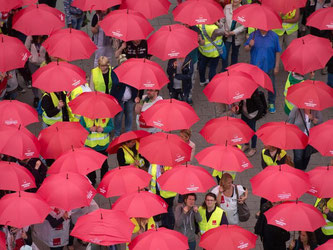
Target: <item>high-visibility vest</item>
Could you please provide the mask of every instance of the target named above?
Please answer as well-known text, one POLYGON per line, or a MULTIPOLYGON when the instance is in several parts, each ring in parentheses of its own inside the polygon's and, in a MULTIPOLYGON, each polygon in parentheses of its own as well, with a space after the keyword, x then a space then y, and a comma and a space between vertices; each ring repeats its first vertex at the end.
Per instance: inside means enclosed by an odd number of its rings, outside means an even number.
MULTIPOLYGON (((54 116, 52 117, 48 117, 44 109, 42 107, 43 112, 42 115, 42 119, 44 123, 50 126, 51 125, 56 124, 54 123, 63 121, 62 110, 61 108, 58 113, 54 116)), ((50 95, 52 102, 55 107, 57 107, 59 103, 59 100, 55 93, 44 93, 42 97, 42 98, 46 95, 50 95)))
MULTIPOLYGON (((125 164, 128 165, 134 165, 136 159, 137 160, 138 160, 140 164, 138 165, 141 167, 143 167, 145 163, 143 159, 139 157, 139 154, 135 155, 134 155, 133 151, 124 144, 119 147, 122 148, 124 153, 125 164)), ((136 144, 135 147, 138 153, 139 145, 139 144, 136 140, 136 144)))
MULTIPOLYGON (((210 58, 214 58, 219 57, 219 53, 215 46, 211 43, 205 35, 203 35, 205 43, 204 45, 200 46, 199 45, 199 50, 201 53, 203 55, 210 58)), ((211 25, 205 25, 205 28, 209 37, 211 37, 214 31, 214 30, 218 29, 218 26, 214 24, 209 24, 211 25)), ((216 44, 221 46, 223 42, 222 36, 218 36, 214 41, 216 44)), ((203 29, 201 24, 198 26, 202 33, 203 34, 204 34, 203 29)))
MULTIPOLYGON (((106 90, 105 83, 103 76, 103 74, 100 68, 99 67, 95 67, 97 68, 92 69, 91 75, 92 75, 94 86, 95 91, 99 91, 100 92, 105 93, 106 90)), ((109 93, 111 92, 112 82, 111 73, 112 69, 110 65, 109 68, 109 78, 108 87, 109 93)))
MULTIPOLYGON (((155 194, 156 194, 156 190, 157 180, 156 182, 157 176, 157 164, 151 164, 151 170, 150 174, 152 175, 152 178, 150 182, 150 191, 155 194)), ((160 196, 166 199, 169 198, 174 197, 178 194, 176 192, 161 190, 160 188, 160 196)), ((168 166, 163 166, 165 172, 171 169, 173 168, 168 166)))
MULTIPOLYGON (((270 166, 275 165, 273 166, 279 165, 276 162, 278 157, 277 156, 274 162, 271 157, 270 157, 265 154, 264 154, 266 149, 263 149, 262 151, 262 155, 264 162, 268 165, 266 166, 270 166)), ((280 158, 282 158, 287 154, 286 151, 282 150, 281 151, 279 155, 280 155, 280 158)))
MULTIPOLYGON (((108 144, 110 140, 109 135, 109 133, 107 133, 91 132, 88 136, 85 142, 85 145, 91 148, 93 148, 97 146, 104 146, 108 144)), ((93 127, 94 126, 98 127, 99 126, 103 128, 105 128, 107 125, 110 119, 108 118, 98 119, 92 120, 86 117, 84 117, 84 120, 86 124, 87 128, 93 127)))
POLYGON ((248 27, 248 34, 250 34, 254 32, 255 30, 256 32, 256 28, 250 27, 248 27))
MULTIPOLYGON (((90 86, 86 83, 87 84, 83 85, 77 87, 70 92, 70 100, 73 100, 82 93, 85 92, 89 92, 92 90, 88 87, 90 86)), ((75 114, 72 113, 72 111, 68 105, 69 119, 72 122, 79 122, 81 115, 75 114)))
MULTIPOLYGON (((294 105, 285 98, 285 105, 284 110, 287 115, 289 115, 289 114, 294 107, 294 105)), ((290 72, 287 78, 287 80, 285 84, 284 95, 286 98, 288 90, 290 86, 292 86, 290 81, 290 77, 292 77, 292 73, 290 72)), ((305 80, 302 80, 298 82, 302 82, 305 80)))
MULTIPOLYGON (((136 219, 134 218, 129 219, 131 220, 131 221, 135 226, 133 230, 133 234, 138 232, 140 229, 140 227, 136 219)), ((155 222, 153 218, 154 217, 150 217, 148 220, 148 229, 146 230, 155 229, 156 225, 155 226, 155 222)))
MULTIPOLYGON (((273 30, 277 35, 282 36, 286 31, 287 35, 289 35, 293 33, 298 30, 298 22, 294 23, 282 23, 282 29, 273 29, 273 30)), ((283 16, 282 15, 282 19, 293 19, 295 17, 296 13, 296 9, 293 9, 295 10, 289 12, 283 16)))
MULTIPOLYGON (((323 214, 323 216, 326 222, 326 225, 321 227, 322 232, 326 235, 333 235, 333 222, 329 221, 326 214, 323 214)), ((327 206, 332 213, 333 211, 333 198, 330 198, 327 203, 327 206)), ((317 207, 317 206, 321 200, 321 198, 317 198, 316 202, 315 203, 315 207, 317 207)))
POLYGON ((201 222, 198 223, 199 225, 200 230, 201 234, 202 234, 209 230, 220 226, 224 210, 219 207, 216 207, 214 212, 212 214, 208 221, 207 222, 206 213, 206 209, 201 206, 200 206, 198 210, 202 218, 201 222))

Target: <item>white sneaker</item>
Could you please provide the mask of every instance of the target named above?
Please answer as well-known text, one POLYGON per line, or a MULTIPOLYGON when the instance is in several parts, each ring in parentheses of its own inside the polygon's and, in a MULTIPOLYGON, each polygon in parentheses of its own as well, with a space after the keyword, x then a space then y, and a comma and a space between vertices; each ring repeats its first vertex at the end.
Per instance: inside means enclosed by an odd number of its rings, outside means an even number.
POLYGON ((206 86, 209 82, 209 80, 207 78, 205 82, 200 82, 200 86, 206 86))

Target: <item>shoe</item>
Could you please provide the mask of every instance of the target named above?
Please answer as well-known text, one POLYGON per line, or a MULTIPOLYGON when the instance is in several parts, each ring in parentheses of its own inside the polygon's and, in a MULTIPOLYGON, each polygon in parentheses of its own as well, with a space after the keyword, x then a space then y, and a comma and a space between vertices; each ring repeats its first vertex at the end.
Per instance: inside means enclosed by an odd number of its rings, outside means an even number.
POLYGON ((328 72, 326 67, 322 69, 321 72, 322 75, 327 75, 328 72))
POLYGON ((254 156, 256 154, 257 150, 255 148, 251 148, 246 154, 247 157, 250 158, 254 156))
POLYGON ((276 113, 276 109, 274 104, 269 104, 269 110, 268 108, 269 113, 273 114, 276 113))
POLYGON ((37 97, 35 97, 33 103, 33 105, 36 109, 38 106, 39 102, 39 98, 37 97))
POLYGON ((202 87, 207 85, 209 82, 209 80, 207 78, 205 82, 200 82, 200 86, 202 86, 202 87))

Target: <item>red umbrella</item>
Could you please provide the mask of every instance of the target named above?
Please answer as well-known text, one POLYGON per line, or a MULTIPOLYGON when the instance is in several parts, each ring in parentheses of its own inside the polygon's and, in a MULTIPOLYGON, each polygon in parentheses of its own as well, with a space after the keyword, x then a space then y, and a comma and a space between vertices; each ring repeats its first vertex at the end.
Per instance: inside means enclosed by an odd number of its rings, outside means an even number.
POLYGON ((96 191, 101 194, 106 198, 114 196, 119 196, 125 194, 131 193, 148 186, 152 176, 145 171, 138 168, 134 166, 124 166, 117 168, 115 168, 106 173, 106 174, 101 181, 96 191))
POLYGON ((148 41, 148 52, 153 55, 163 60, 166 60, 174 58, 184 58, 194 49, 198 46, 198 34, 194 31, 189 29, 182 25, 178 24, 163 26, 157 31, 149 37, 148 41))
POLYGON ((33 175, 25 168, 16 163, 3 161, 0 161, 0 173, 1 171, 0 180, 0 189, 3 190, 17 191, 21 191, 29 189, 34 188, 36 187, 35 183, 35 179, 33 175))
POLYGON ((173 250, 175 249, 180 250, 184 250, 189 249, 188 240, 186 236, 174 230, 167 229, 167 228, 163 227, 149 230, 141 234, 134 238, 129 245, 129 250, 139 250, 143 249, 148 250, 153 250, 157 249, 162 250, 173 250))
POLYGON ((333 249, 333 239, 328 240, 326 243, 325 243, 317 247, 316 250, 329 250, 333 249))
POLYGON ((308 174, 298 169, 293 168, 286 164, 276 166, 268 166, 258 174, 251 178, 250 180, 252 187, 253 194, 267 199, 273 202, 284 200, 294 200, 298 198, 308 191, 311 187, 308 174), (297 183, 297 185, 294 184, 297 183))
POLYGON ((333 197, 333 181, 332 183, 333 175, 333 167, 331 166, 326 166, 328 167, 321 166, 323 167, 317 167, 308 172, 309 177, 310 181, 311 187, 308 193, 313 195, 319 198, 329 198, 333 197))
POLYGON ((253 79, 249 74, 237 71, 230 71, 232 72, 227 71, 227 72, 217 74, 213 78, 204 89, 203 92, 206 96, 210 102, 216 102, 228 104, 231 104, 251 97, 253 93, 258 87, 257 83, 253 79))
POLYGON ((147 19, 151 19, 155 18, 159 16, 168 14, 168 11, 171 4, 168 0, 148 0, 150 1, 144 0, 126 0, 127 8, 142 13, 147 19))
POLYGON ((26 126, 32 123, 38 122, 38 115, 35 109, 33 108, 29 105, 25 103, 19 101, 13 100, 2 100, 0 103, 0 124, 9 125, 13 125, 20 126, 18 125, 26 126))
POLYGON ((138 40, 145 39, 153 30, 153 28, 146 18, 139 12, 126 9, 122 10, 117 10, 113 11, 106 16, 99 24, 104 31, 106 35, 125 41, 138 40))
POLYGON ((269 30, 282 28, 282 20, 280 16, 270 8, 266 6, 255 3, 256 4, 250 4, 241 6, 233 12, 233 19, 239 23, 247 27, 251 27, 267 31, 269 30))
POLYGON ((225 16, 222 7, 215 1, 190 0, 192 1, 185 1, 180 4, 173 10, 174 20, 180 22, 190 25, 207 24, 212 24, 225 16))
POLYGON ((43 67, 39 68, 32 76, 32 86, 40 89, 44 91, 49 93, 53 92, 66 91, 70 91, 81 85, 86 84, 86 75, 84 71, 80 68, 67 62, 61 62, 52 62, 43 67))
POLYGON ((203 234, 200 241, 199 246, 211 250, 220 250, 239 249, 243 249, 243 250, 255 248, 257 236, 249 231, 248 231, 237 225, 222 225, 218 227, 210 230, 209 230, 203 234))
POLYGON ((107 158, 108 157, 90 148, 86 147, 80 148, 74 148, 64 153, 58 157, 48 170, 47 174, 55 174, 63 172, 70 172, 77 173, 82 175, 86 175, 91 172, 99 169, 107 158))
POLYGON ((219 171, 232 171, 241 172, 245 170, 253 167, 251 163, 246 156, 241 150, 234 146, 226 145, 225 146, 221 145, 216 145, 214 146, 208 147, 201 151, 195 156, 199 164, 203 165, 208 166, 219 171))
POLYGON ((333 50, 330 42, 328 39, 315 36, 309 34, 309 35, 295 39, 291 42, 287 49, 282 53, 281 57, 285 70, 295 72, 304 75, 308 73, 325 67, 330 58, 333 56, 333 50))
POLYGON ((164 131, 170 131, 175 130, 188 129, 195 123, 200 119, 195 112, 192 106, 183 101, 179 101, 175 99, 166 99, 160 101, 156 103, 151 107, 142 113, 143 118, 148 126, 151 126, 162 129, 164 131))
POLYGON ((265 213, 267 220, 268 224, 270 224, 284 229, 288 231, 308 231, 312 232, 318 228, 326 224, 325 220, 319 210, 313 206, 299 201, 294 202, 285 202, 270 209, 265 213))
POLYGON ((169 80, 161 66, 157 63, 146 59, 135 58, 131 58, 123 63, 113 71, 118 75, 119 81, 127 84, 137 89, 157 89, 159 90, 165 85, 169 82, 169 80))
POLYGON ((171 166, 180 164, 189 161, 192 148, 186 143, 177 135, 159 132, 142 138, 140 142, 139 153, 143 156, 150 162, 166 166, 171 166))
POLYGON ((81 216, 77 221, 70 235, 80 239, 86 242, 90 242, 96 244, 106 246, 117 244, 125 243, 131 241, 132 232, 134 228, 133 224, 128 217, 123 212, 105 209, 98 209, 88 214, 81 216))
POLYGON ((90 37, 85 32, 78 30, 69 28, 71 29, 64 29, 53 32, 50 37, 46 39, 42 46, 46 49, 49 55, 66 60, 67 61, 72 61, 82 59, 89 59, 94 52, 97 48, 95 44, 92 42, 90 37))
POLYGON ((44 198, 49 205, 68 211, 73 209, 82 207, 89 206, 92 200, 96 193, 96 191, 90 183, 89 179, 81 174, 73 173, 61 173, 48 176, 43 182, 41 186, 37 192, 42 198, 44 198))
POLYGON ((0 249, 6 249, 6 236, 4 232, 2 230, 0 233, 0 249))
POLYGON ((0 0, 0 12, 8 12, 13 9, 14 9, 18 6, 21 5, 22 1, 23 0, 10 0, 12 1, 4 0, 0 0))
POLYGON ((332 119, 325 122, 310 129, 309 142, 309 144, 313 146, 315 148, 324 156, 333 156, 333 144, 332 140, 333 136, 333 119, 332 119))
POLYGON ((86 139, 88 135, 88 131, 81 126, 81 124, 74 122, 58 122, 41 131, 38 137, 38 139, 41 145, 41 155, 46 159, 55 159, 65 152, 73 148, 79 148, 84 146, 86 139))
POLYGON ((159 196, 155 194, 149 192, 143 191, 139 191, 141 192, 136 192, 128 194, 122 195, 113 205, 111 209, 125 212, 129 217, 134 217, 149 218, 153 216, 167 212, 167 208, 168 206, 166 202, 159 196))
POLYGON ((201 167, 190 165, 180 165, 176 166, 162 174, 157 180, 161 187, 161 189, 176 192, 181 194, 205 192, 210 188, 216 185, 215 181, 211 175, 208 171, 201 167))
POLYGON ((84 11, 97 10, 105 10, 111 7, 121 4, 121 0, 75 0, 72 2, 72 6, 76 7, 84 11))
POLYGON ((257 66, 246 63, 239 63, 232 65, 227 68, 230 72, 234 71, 238 71, 249 74, 258 85, 274 93, 274 91, 271 79, 270 78, 265 72, 258 67, 257 66))
POLYGON ((117 151, 120 145, 122 145, 124 142, 134 140, 150 135, 150 133, 146 131, 142 130, 137 130, 135 131, 130 131, 122 134, 114 139, 110 144, 107 150, 107 151, 109 154, 113 154, 117 153, 117 151))
POLYGON ((68 103, 73 113, 87 117, 91 119, 108 118, 112 118, 118 113, 123 110, 122 109, 117 100, 117 99, 112 96, 111 95, 96 91, 92 92, 86 92, 81 94, 73 100, 68 103))
POLYGON ((286 98, 289 101, 299 108, 304 109, 319 110, 323 110, 333 106, 333 89, 325 83, 320 81, 305 80, 305 81, 298 84, 292 85, 288 90, 286 98))
POLYGON ((45 4, 33 4, 21 10, 13 16, 13 29, 17 30, 27 35, 50 35, 54 31, 60 29, 65 26, 65 15, 57 9, 52 8, 45 4))
POLYGON ((30 131, 23 127, 19 126, 19 127, 3 125, 0 125, 0 153, 15 157, 16 158, 21 160, 31 158, 35 158, 39 157, 40 148, 41 148, 39 143, 37 139, 30 131))
POLYGON ((323 8, 318 10, 314 12, 307 18, 307 22, 306 25, 309 26, 314 27, 321 30, 332 30, 333 28, 333 17, 332 19, 333 13, 333 7, 326 7, 328 8, 323 8))
POLYGON ((268 122, 263 125, 257 130, 256 134, 263 143, 264 145, 268 145, 272 146, 286 150, 295 149, 304 149, 307 144, 308 138, 296 125, 285 122, 268 122))
POLYGON ((274 10, 275 12, 285 14, 289 12, 289 11, 293 11, 295 9, 301 8, 305 7, 307 0, 278 0, 280 1, 272 0, 261 0, 261 4, 270 8, 274 10))
POLYGON ((0 225, 6 225, 18 228, 22 228, 34 224, 38 224, 44 222, 46 216, 50 213, 51 209, 49 205, 37 194, 20 191, 14 193, 8 194, 1 198, 0 203, 0 225))
POLYGON ((254 132, 244 121, 240 119, 227 116, 222 117, 209 120, 201 130, 200 133, 205 139, 208 143, 225 145, 226 141, 228 145, 234 145, 248 143, 254 134, 254 132))
POLYGON ((0 72, 5 72, 18 68, 23 68, 26 62, 31 54, 20 40, 14 37, 7 36, 0 33, 0 72))

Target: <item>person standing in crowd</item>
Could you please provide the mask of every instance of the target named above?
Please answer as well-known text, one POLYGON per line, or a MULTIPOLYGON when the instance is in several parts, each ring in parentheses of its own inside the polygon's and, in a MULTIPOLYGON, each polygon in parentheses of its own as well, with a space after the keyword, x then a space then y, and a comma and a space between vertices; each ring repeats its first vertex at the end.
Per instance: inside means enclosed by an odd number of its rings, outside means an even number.
POLYGON ((179 134, 179 135, 183 140, 186 143, 192 148, 191 152, 191 156, 190 161, 191 163, 194 159, 194 158, 196 147, 195 143, 190 140, 192 133, 193 132, 189 129, 182 129, 179 134))
POLYGON ((161 131, 161 129, 152 127, 147 125, 144 120, 141 114, 141 113, 145 111, 158 101, 163 99, 159 94, 159 90, 152 89, 148 89, 146 95, 143 95, 141 101, 139 97, 136 97, 135 100, 136 106, 135 104, 136 119, 137 127, 138 129, 147 131, 151 133, 155 133, 161 131))
POLYGON ((115 53, 115 57, 118 58, 120 54, 125 54, 127 59, 136 58, 144 58, 148 59, 152 56, 148 54, 147 40, 132 40, 134 41, 122 42, 122 43, 118 50, 115 53))
MULTIPOLYGON (((332 56, 327 64, 327 68, 328 74, 327 79, 327 83, 332 89, 333 87, 333 56, 332 56)), ((331 30, 330 34, 329 38, 330 37, 331 46, 333 47, 333 30, 331 30)))
POLYGON ((47 171, 48 169, 46 165, 38 158, 30 158, 20 161, 19 160, 20 165, 24 166, 25 168, 29 170, 29 172, 33 175, 35 180, 36 188, 30 189, 31 191, 36 192, 43 182, 46 177, 47 171))
POLYGON ((315 235, 313 232, 303 231, 299 231, 299 237, 297 240, 293 239, 290 243, 289 248, 289 250, 304 250, 302 249, 314 250, 316 249, 318 245, 317 246, 315 235))
POLYGON ((3 231, 5 233, 7 246, 7 250, 15 250, 22 249, 22 247, 26 246, 30 246, 30 248, 33 244, 31 232, 31 228, 29 226, 27 227, 21 228, 17 228, 9 226, 4 226, 3 231))
POLYGON ((250 51, 251 57, 250 63, 257 66, 270 76, 271 81, 272 79, 274 93, 268 91, 268 96, 269 112, 273 114, 276 112, 275 103, 276 96, 275 79, 275 75, 278 74, 279 70, 280 56, 281 48, 280 48, 278 35, 272 31, 257 30, 252 32, 249 37, 245 44, 245 50, 250 51))
POLYGON ((176 206, 174 214, 175 214, 175 227, 174 229, 179 232, 186 236, 188 239, 189 249, 191 250, 195 250, 196 248, 196 228, 195 223, 198 223, 202 221, 202 219, 200 213, 198 212, 198 208, 195 204, 197 197, 195 193, 190 193, 185 195, 184 196, 184 201, 183 203, 176 206))
POLYGON ((78 8, 77 8, 73 6, 72 5, 73 0, 64 0, 63 5, 64 3, 64 10, 66 18, 66 24, 68 28, 72 28, 75 29, 80 30, 84 20, 84 12, 78 8))
MULTIPOLYGON (((287 122, 295 125, 304 133, 308 136, 309 136, 309 132, 311 127, 321 124, 323 121, 323 117, 321 112, 319 111, 307 109, 300 109, 295 106, 290 113, 287 122)), ((306 170, 307 167, 311 157, 311 153, 309 153, 309 151, 305 149, 295 149, 293 150, 294 154, 294 160, 295 168, 302 170, 306 170)))
POLYGON ((222 61, 222 72, 226 71, 226 69, 229 65, 228 61, 230 49, 231 47, 231 61, 230 65, 232 65, 238 63, 239 48, 245 41, 245 27, 239 23, 234 20, 232 20, 233 16, 233 11, 234 11, 239 7, 241 6, 241 0, 233 0, 231 4, 227 4, 224 8, 224 10, 225 18, 221 20, 224 24, 224 35, 226 38, 225 43, 227 54, 226 59, 222 61))
POLYGON ((284 164, 286 163, 287 155, 286 151, 282 149, 274 147, 275 146, 264 146, 266 147, 262 150, 261 159, 261 164, 263 169, 264 169, 268 166, 270 166, 275 165, 273 166, 284 164))
POLYGON ((320 228, 319 228, 315 231, 318 244, 322 245, 323 244, 327 242, 328 240, 333 239, 333 198, 326 198, 320 199, 319 197, 316 201, 314 206, 319 209, 319 210, 322 214, 326 222, 326 224, 320 228))
POLYGON ((105 56, 101 56, 98 60, 98 66, 91 70, 90 87, 92 91, 98 91, 109 95, 112 88, 113 79, 117 78, 111 67, 109 59, 105 56))
MULTIPOLYGON (((114 129, 112 119, 108 118, 101 118, 93 120, 86 117, 81 116, 80 121, 81 125, 89 132, 89 134, 86 140, 85 145, 86 146, 93 149, 98 152, 108 156, 107 150, 110 140, 110 132, 114 129)), ((107 173, 109 168, 107 158, 103 164, 101 168, 101 180, 106 173, 107 173)), ((96 170, 87 175, 91 182, 92 182, 93 187, 96 183, 96 170)))
POLYGON ((139 146, 139 142, 136 140, 125 141, 118 149, 117 152, 117 158, 118 164, 119 166, 123 166, 132 165, 142 169, 147 170, 149 166, 150 165, 148 161, 138 153, 139 146))

